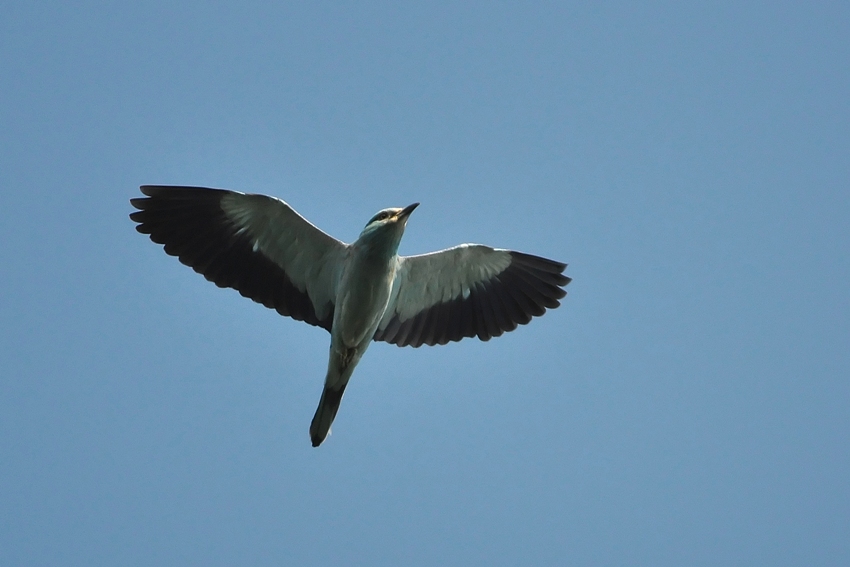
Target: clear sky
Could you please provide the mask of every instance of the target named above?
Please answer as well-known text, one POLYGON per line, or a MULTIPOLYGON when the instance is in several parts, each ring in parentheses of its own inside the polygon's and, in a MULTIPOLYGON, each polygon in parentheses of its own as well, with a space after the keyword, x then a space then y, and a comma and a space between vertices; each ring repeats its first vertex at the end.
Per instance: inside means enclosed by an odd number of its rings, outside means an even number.
POLYGON ((845 2, 593 2, 427 2, 9 2, 3 3, 0 33, 0 565, 766 565, 850 565, 850 6, 845 2), (140 184, 190 184, 274 194, 340 240, 352 241, 377 209, 417 202, 400 253, 421 253, 464 242, 479 242, 567 261, 573 281, 562 307, 497 340, 415 349, 375 343, 354 374, 329 441, 312 449, 307 430, 322 388, 330 336, 209 283, 136 232, 128 215, 140 184))

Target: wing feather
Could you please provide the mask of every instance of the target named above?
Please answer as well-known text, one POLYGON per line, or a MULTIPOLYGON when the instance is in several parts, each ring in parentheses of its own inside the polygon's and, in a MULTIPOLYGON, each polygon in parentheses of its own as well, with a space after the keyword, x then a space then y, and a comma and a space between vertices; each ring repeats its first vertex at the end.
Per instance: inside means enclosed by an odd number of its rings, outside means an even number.
POLYGON ((532 318, 560 305, 559 301, 567 292, 563 289, 572 280, 563 274, 566 264, 536 256, 478 245, 467 244, 430 254, 399 258, 399 265, 390 302, 373 339, 404 346, 434 345, 476 336, 485 341, 528 323, 532 318))
POLYGON ((146 197, 130 200, 138 210, 130 215, 140 233, 147 234, 153 242, 163 245, 165 251, 221 287, 230 287, 238 290, 240 294, 290 317, 331 330, 339 271, 347 246, 323 232, 301 216, 282 200, 262 195, 253 195, 218 189, 172 186, 142 186, 141 191, 146 197))

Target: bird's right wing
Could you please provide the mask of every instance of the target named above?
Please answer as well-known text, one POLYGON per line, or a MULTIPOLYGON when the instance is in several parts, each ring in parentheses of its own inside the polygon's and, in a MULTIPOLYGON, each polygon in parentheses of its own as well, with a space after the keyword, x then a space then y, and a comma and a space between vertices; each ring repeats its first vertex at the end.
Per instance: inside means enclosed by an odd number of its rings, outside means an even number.
POLYGON ((283 201, 272 197, 215 189, 169 186, 141 186, 141 192, 148 197, 130 200, 138 210, 130 215, 139 232, 150 235, 151 241, 164 245, 164 250, 220 287, 232 287, 243 295, 284 315, 331 330, 339 271, 344 262, 347 246, 314 226, 283 201))
POLYGON ((514 251, 490 248, 482 245, 466 244, 434 253, 400 258, 389 304, 373 339, 404 346, 434 345, 476 336, 485 341, 529 322, 532 318, 560 305, 559 301, 566 293, 563 288, 572 280, 563 274, 566 264, 514 251))

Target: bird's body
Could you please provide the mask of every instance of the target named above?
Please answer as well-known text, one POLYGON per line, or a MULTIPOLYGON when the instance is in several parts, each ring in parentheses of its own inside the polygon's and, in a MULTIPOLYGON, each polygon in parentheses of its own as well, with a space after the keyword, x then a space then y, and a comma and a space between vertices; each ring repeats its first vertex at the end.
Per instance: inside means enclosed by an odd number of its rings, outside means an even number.
POLYGON ((241 294, 292 318, 328 329, 331 335, 328 369, 322 396, 310 428, 312 444, 317 447, 327 436, 354 368, 373 340, 381 340, 399 345, 443 344, 474 336, 486 341, 557 306, 570 279, 562 274, 565 264, 522 253, 467 244, 425 255, 401 257, 396 254, 409 216, 419 203, 400 209, 384 209, 373 217, 353 244, 344 244, 316 228, 280 199, 222 190, 191 187, 143 186, 141 191, 148 197, 130 200, 139 210, 131 215, 139 230, 217 285, 238 289, 241 294))
POLYGON ((380 244, 370 247, 368 238, 375 240, 374 234, 362 237, 350 247, 345 258, 335 303, 336 307, 331 332, 331 342, 328 367, 323 394, 310 428, 311 441, 316 447, 325 438, 341 401, 343 392, 358 362, 370 344, 388 304, 398 264, 396 252, 398 245, 386 247, 380 244))
POLYGON ((361 245, 351 247, 344 266, 336 299, 336 307, 332 331, 332 344, 338 342, 339 346, 352 348, 364 342, 370 342, 388 304, 397 266, 395 251, 391 256, 375 254, 361 245))

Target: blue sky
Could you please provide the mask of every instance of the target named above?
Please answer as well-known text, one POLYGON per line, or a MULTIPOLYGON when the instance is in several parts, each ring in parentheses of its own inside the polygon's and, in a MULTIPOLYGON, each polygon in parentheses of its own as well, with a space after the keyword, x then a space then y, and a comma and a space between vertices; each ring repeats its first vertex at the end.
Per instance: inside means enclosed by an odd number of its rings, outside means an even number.
POLYGON ((0 238, 0 562, 4 565, 847 565, 850 560, 850 308, 850 190, 850 9, 843 3, 746 2, 682 3, 352 3, 41 3, 6 1, 0 25, 0 238), (400 249, 410 255, 469 241, 516 249, 568 262, 573 281, 561 308, 495 340, 416 349, 374 344, 355 373, 329 441, 313 450, 307 432, 324 377, 329 336, 212 285, 133 230, 129 201, 145 183, 202 185, 278 195, 327 232, 351 242, 375 210, 419 201, 400 249))

